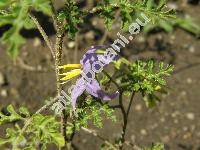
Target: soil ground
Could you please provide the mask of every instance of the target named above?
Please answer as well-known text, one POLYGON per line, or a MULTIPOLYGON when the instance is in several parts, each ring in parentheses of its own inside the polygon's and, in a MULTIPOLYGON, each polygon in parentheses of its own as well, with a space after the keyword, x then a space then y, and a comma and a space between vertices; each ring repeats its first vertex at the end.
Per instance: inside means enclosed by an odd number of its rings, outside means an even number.
MULTIPOLYGON (((124 56, 133 61, 137 58, 155 58, 164 62, 174 64, 175 68, 172 78, 168 78, 168 95, 161 95, 162 102, 159 103, 157 107, 150 109, 146 108, 142 100, 140 95, 136 95, 135 101, 130 113, 126 139, 138 145, 150 145, 154 142, 160 142, 165 144, 166 149, 173 150, 200 150, 200 74, 200 40, 188 33, 177 28, 174 32, 169 34, 162 32, 155 33, 147 36, 142 34, 138 35, 135 40, 124 49, 124 56)), ((4 84, 0 88, 0 108, 6 107, 8 104, 12 104, 16 107, 23 105, 27 106, 33 112, 43 105, 44 100, 51 96, 55 95, 55 77, 53 69, 53 62, 48 49, 42 40, 36 36, 28 38, 27 42, 22 48, 20 52, 20 59, 21 65, 16 65, 6 53, 4 45, 0 46, 0 72, 4 77, 4 84)), ((65 44, 64 59, 66 63, 77 61, 88 47, 96 43, 100 40, 102 35, 99 37, 93 37, 94 32, 87 29, 85 32, 80 34, 78 53, 78 58, 74 59, 74 50, 69 48, 69 44, 65 44)), ((97 150, 102 142, 97 138, 82 131, 75 136, 75 143, 80 150, 97 150)), ((106 120, 102 129, 98 129, 98 132, 105 137, 109 138, 114 138, 119 136, 121 122, 118 116, 119 123, 113 123, 106 120)), ((181 8, 200 22, 200 6, 196 6, 187 5, 181 8)), ((115 32, 109 33, 109 39, 104 42, 112 41, 117 38, 115 32)), ((0 127, 1 135, 5 133, 4 128, 0 127)))

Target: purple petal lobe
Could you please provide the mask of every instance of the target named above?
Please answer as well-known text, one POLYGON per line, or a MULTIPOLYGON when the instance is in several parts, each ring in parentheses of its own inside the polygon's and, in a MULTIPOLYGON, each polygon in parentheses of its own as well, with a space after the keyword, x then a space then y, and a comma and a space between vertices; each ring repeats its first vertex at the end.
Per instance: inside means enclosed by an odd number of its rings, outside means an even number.
POLYGON ((84 79, 82 78, 80 78, 76 83, 76 84, 73 89, 71 95, 71 100, 73 108, 74 110, 75 108, 76 102, 78 97, 83 93, 86 87, 86 84, 84 79))
POLYGON ((80 62, 84 67, 84 65, 88 60, 92 65, 93 62, 98 60, 98 55, 100 55, 96 53, 96 50, 100 49, 104 49, 107 47, 103 45, 101 46, 92 46, 84 55, 80 62))
POLYGON ((110 100, 116 98, 118 96, 118 92, 110 94, 105 93, 101 88, 97 80, 93 79, 91 83, 87 83, 86 88, 86 90, 87 92, 95 97, 99 98, 103 100, 110 100))

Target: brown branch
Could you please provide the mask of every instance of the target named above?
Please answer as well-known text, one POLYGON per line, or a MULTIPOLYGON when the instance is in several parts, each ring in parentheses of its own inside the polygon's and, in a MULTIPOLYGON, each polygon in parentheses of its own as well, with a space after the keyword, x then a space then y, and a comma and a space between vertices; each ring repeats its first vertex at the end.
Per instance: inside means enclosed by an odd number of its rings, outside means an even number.
POLYGON ((125 135, 127 124, 127 114, 125 110, 125 108, 123 104, 123 100, 122 102, 123 98, 122 100, 123 94, 123 92, 120 92, 119 98, 119 102, 120 108, 123 118, 123 124, 121 136, 119 144, 119 149, 122 149, 123 148, 123 144, 125 141, 125 135))
POLYGON ((135 96, 135 92, 133 90, 131 97, 128 107, 127 112, 127 118, 129 115, 130 109, 132 105, 134 96, 135 96))
POLYGON ((118 89, 119 90, 121 91, 121 88, 118 84, 107 72, 103 70, 102 72, 109 78, 111 82, 113 82, 118 89))
POLYGON ((128 118, 130 110, 133 100, 135 93, 133 90, 130 101, 129 102, 127 111, 126 111, 124 106, 123 103, 122 99, 123 93, 124 92, 120 92, 119 99, 119 103, 120 107, 123 117, 123 124, 121 136, 119 145, 119 149, 123 149, 123 145, 125 142, 125 138, 128 121, 128 118))
POLYGON ((37 27, 43 38, 47 45, 51 51, 53 58, 55 58, 55 56, 52 43, 51 42, 49 39, 49 38, 40 24, 35 16, 34 16, 30 13, 29 12, 29 16, 33 21, 37 27))

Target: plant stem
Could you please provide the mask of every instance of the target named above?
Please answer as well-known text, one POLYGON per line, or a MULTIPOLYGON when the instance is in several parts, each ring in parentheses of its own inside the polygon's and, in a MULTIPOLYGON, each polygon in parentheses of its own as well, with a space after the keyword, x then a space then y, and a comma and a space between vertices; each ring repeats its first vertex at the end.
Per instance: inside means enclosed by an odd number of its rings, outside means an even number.
MULTIPOLYGON (((55 59, 55 65, 56 81, 57 91, 57 95, 60 96, 62 88, 60 82, 60 80, 59 76, 60 72, 59 66, 61 65, 62 59, 62 53, 63 45, 63 41, 65 34, 60 26, 57 30, 56 38, 55 51, 56 52, 55 59)), ((66 130, 67 116, 65 112, 65 110, 62 111, 61 122, 61 132, 64 137, 66 143, 67 139, 66 130)))
POLYGON ((52 16, 53 22, 55 29, 57 28, 57 12, 55 8, 52 0, 49 0, 49 1, 51 8, 52 12, 52 16))
MULTIPOLYGON (((61 65, 62 61, 63 42, 63 41, 65 34, 65 32, 63 26, 63 22, 60 22, 57 18, 57 12, 55 8, 52 0, 48 0, 50 1, 51 8, 52 10, 52 14, 54 25, 56 29, 56 36, 55 51, 55 64, 56 82, 57 92, 57 96, 60 96, 61 94, 62 86, 61 88, 60 80, 59 76, 60 72, 59 66, 61 65)), ((65 146, 66 148, 66 144, 67 138, 66 132, 67 116, 65 110, 62 111, 61 120, 61 132, 65 140, 65 146)))
POLYGON ((36 17, 29 13, 30 18, 31 18, 37 27, 44 40, 51 51, 53 58, 55 58, 55 54, 53 48, 53 46, 47 35, 42 27, 38 21, 36 17))
POLYGON ((125 136, 127 124, 127 114, 125 110, 125 108, 123 104, 123 100, 122 102, 123 98, 122 99, 123 95, 123 92, 120 91, 119 98, 119 102, 120 108, 123 118, 123 124, 122 131, 119 143, 119 149, 122 149, 123 148, 123 144, 125 141, 125 136))
MULTIPOLYGON (((60 83, 60 79, 59 77, 60 71, 59 66, 61 65, 62 59, 63 41, 65 35, 65 31, 63 29, 63 23, 58 21, 57 17, 57 13, 53 4, 52 0, 50 0, 51 10, 52 8, 52 14, 54 25, 56 29, 56 42, 54 47, 53 48, 52 44, 47 35, 41 26, 36 17, 31 14, 29 14, 29 15, 36 25, 37 27, 44 39, 47 44, 47 45, 51 51, 52 54, 55 60, 55 64, 56 82, 57 96, 60 96, 62 88, 60 83)), ((67 116, 65 112, 65 110, 62 111, 61 122, 61 132, 65 140, 65 144, 66 146, 67 137, 66 132, 67 116)), ((25 130, 29 123, 30 120, 31 123, 31 120, 30 119, 25 125, 24 130, 25 130)))
POLYGON ((113 82, 118 89, 119 90, 121 91, 121 88, 118 84, 107 72, 103 70, 102 72, 109 78, 111 82, 113 82))
POLYGON ((123 124, 121 136, 119 143, 119 149, 122 149, 123 147, 124 141, 125 143, 125 138, 128 121, 128 118, 130 110, 133 100, 135 94, 133 90, 130 101, 129 102, 127 111, 126 112, 125 108, 123 104, 123 100, 122 102, 123 98, 122 99, 123 95, 123 92, 120 92, 119 99, 119 103, 121 112, 123 116, 123 124))
POLYGON ((133 90, 131 97, 128 107, 127 112, 127 118, 129 115, 130 109, 132 105, 134 96, 135 96, 135 92, 133 90))

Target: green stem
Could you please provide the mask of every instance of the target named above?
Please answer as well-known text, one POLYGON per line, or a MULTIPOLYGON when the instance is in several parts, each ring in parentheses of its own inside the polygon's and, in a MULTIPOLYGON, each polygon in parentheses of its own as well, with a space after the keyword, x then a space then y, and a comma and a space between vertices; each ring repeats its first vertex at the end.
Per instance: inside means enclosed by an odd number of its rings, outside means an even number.
MULTIPOLYGON (((59 67, 61 64, 62 60, 62 56, 63 42, 64 35, 65 35, 61 28, 58 28, 58 31, 56 37, 57 35, 56 39, 55 50, 56 55, 55 53, 55 66, 56 80, 57 92, 57 96, 60 96, 62 88, 60 82, 60 76, 59 78, 60 71, 59 67)), ((61 120, 61 132, 64 137, 66 143, 67 140, 66 129, 67 120, 67 116, 65 110, 62 111, 61 120)))

